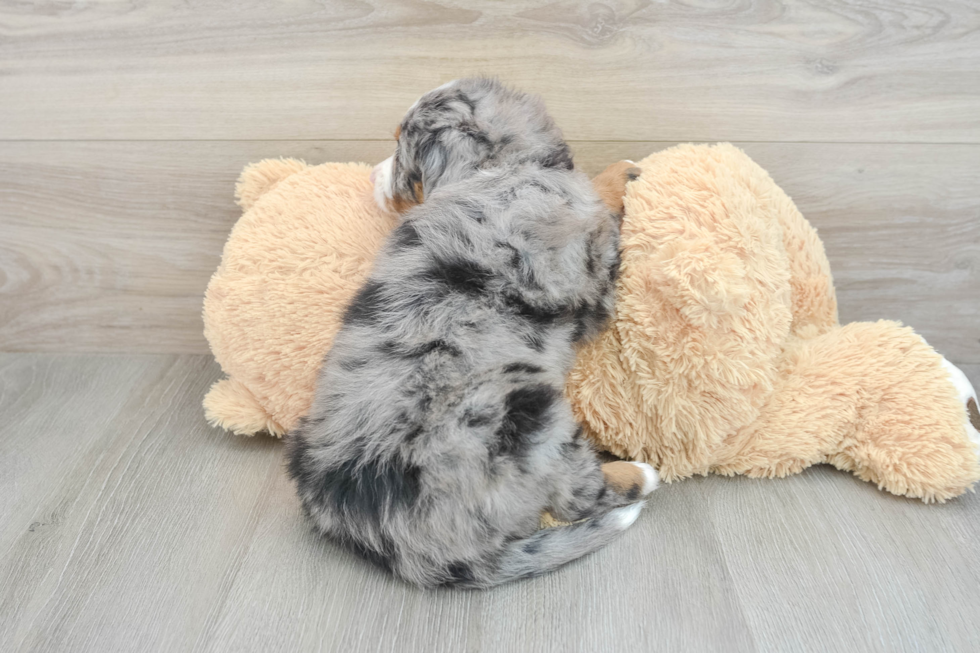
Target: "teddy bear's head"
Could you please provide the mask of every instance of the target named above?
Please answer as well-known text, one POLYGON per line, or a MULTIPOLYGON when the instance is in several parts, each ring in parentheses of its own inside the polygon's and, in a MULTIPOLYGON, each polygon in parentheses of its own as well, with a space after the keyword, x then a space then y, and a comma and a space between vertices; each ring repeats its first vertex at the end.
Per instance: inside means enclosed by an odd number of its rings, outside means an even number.
POLYGON ((617 315, 611 329, 581 352, 567 389, 580 418, 600 445, 622 456, 647 460, 658 466, 666 479, 708 471, 711 451, 727 436, 755 419, 777 382, 779 354, 789 336, 825 331, 836 323, 836 306, 829 266, 816 233, 763 169, 732 145, 710 147, 680 146, 654 154, 639 163, 643 174, 628 187, 622 235, 622 264, 617 290, 617 315))

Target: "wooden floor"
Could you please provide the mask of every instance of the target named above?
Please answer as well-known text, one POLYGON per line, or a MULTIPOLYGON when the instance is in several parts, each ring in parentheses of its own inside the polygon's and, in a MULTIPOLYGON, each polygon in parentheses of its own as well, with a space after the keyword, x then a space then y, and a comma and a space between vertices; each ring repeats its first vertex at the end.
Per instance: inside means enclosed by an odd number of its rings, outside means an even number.
MULTIPOLYGON (((0 640, 3 651, 390 651, 394 653, 583 651, 973 651, 980 631, 980 496, 970 495, 939 506, 899 499, 828 467, 776 481, 713 477, 692 479, 662 487, 654 494, 636 524, 612 545, 553 574, 487 591, 420 591, 401 583, 316 536, 302 518, 295 493, 283 473, 282 444, 270 438, 236 439, 210 429, 201 417, 200 396, 220 372, 208 356, 0 354, 0 460, 4 461, 0 484, 0 640)), ((966 368, 975 383, 980 381, 980 365, 966 368)))
POLYGON ((636 524, 615 544, 552 575, 486 592, 422 592, 403 586, 310 533, 283 472, 281 444, 265 437, 243 441, 204 424, 199 401, 220 372, 208 355, 200 318, 202 294, 237 214, 231 191, 242 165, 266 157, 377 162, 391 153, 393 126, 421 92, 464 74, 487 73, 542 95, 573 147, 577 166, 591 173, 620 158, 637 159, 681 141, 734 141, 768 170, 821 233, 835 276, 842 320, 902 319, 980 383, 980 4, 975 0, 607 0, 426 0, 187 2, 97 0, 0 4, 0 651, 598 651, 707 650, 976 651, 980 640, 980 496, 970 495, 937 507, 898 499, 842 473, 823 468, 778 481, 698 477, 659 489, 636 524))

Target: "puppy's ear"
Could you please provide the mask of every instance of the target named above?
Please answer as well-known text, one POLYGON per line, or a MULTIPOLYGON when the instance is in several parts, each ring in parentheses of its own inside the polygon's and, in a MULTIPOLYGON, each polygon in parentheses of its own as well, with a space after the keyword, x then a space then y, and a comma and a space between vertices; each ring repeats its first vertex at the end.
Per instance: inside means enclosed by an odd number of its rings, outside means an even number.
MULTIPOLYGON (((419 145, 418 164, 421 176, 421 184, 422 188, 417 190, 417 194, 422 192, 429 193, 438 185, 445 173, 448 160, 446 149, 434 136, 430 135, 419 145)), ((422 197, 417 197, 417 201, 422 201, 422 197)))

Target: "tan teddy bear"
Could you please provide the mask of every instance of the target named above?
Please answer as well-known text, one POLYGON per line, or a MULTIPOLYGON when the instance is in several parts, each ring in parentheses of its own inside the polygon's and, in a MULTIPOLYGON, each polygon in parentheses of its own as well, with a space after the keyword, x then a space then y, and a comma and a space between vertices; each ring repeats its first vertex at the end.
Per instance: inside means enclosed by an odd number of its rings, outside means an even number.
MULTIPOLYGON (((641 160, 642 177, 627 187, 616 319, 600 338, 582 349, 566 388, 578 416, 601 449, 656 465, 666 481, 707 472, 781 477, 817 463, 830 463, 894 493, 939 502, 962 493, 980 477, 977 399, 967 380, 911 330, 892 322, 838 324, 835 297, 828 263, 816 232, 763 170, 732 145, 677 146, 641 160)), ((372 201, 368 166, 355 164, 306 165, 297 161, 269 160, 246 168, 235 191, 245 214, 234 227, 204 301, 205 335, 228 378, 215 384, 204 400, 209 421, 240 434, 287 432, 309 407, 319 364, 338 328, 345 307, 370 269, 372 258, 398 217, 381 212, 372 201)))
POLYGON ((734 146, 725 144, 713 147, 684 145, 657 153, 639 163, 644 174, 627 188, 616 321, 610 329, 581 352, 566 389, 576 410, 596 442, 616 454, 653 463, 666 481, 710 472, 779 478, 818 463, 829 463, 893 493, 934 501, 959 495, 980 477, 977 450, 980 438, 975 394, 966 379, 910 329, 890 321, 838 325, 836 302, 828 261, 816 232, 765 171, 734 146))

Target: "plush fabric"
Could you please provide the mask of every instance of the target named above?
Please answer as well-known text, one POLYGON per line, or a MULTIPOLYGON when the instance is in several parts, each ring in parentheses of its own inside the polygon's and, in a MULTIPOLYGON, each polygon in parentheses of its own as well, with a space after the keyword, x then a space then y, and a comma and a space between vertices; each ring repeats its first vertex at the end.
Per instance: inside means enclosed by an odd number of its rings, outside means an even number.
MULTIPOLYGON (((627 189, 616 319, 601 337, 583 348, 566 387, 577 414, 595 443, 617 455, 653 463, 667 482, 706 472, 780 477, 819 463, 830 463, 896 494, 938 502, 961 494, 980 477, 976 445, 970 439, 963 405, 939 355, 911 330, 893 322, 839 324, 830 269, 817 233, 765 171, 731 144, 713 146, 682 145, 653 154, 637 164, 643 175, 627 189)), ((265 161, 245 169, 236 192, 245 213, 233 230, 205 299, 205 332, 228 378, 215 384, 204 401, 209 421, 237 433, 284 433, 309 407, 318 365, 339 325, 344 307, 368 272, 372 258, 397 218, 380 212, 372 201, 368 166, 349 164, 306 165, 295 161, 265 161)))
POLYGON ((934 501, 958 495, 980 477, 977 454, 963 423, 963 407, 938 355, 912 330, 893 322, 857 323, 840 328, 829 265, 816 232, 764 170, 731 144, 710 147, 686 145, 652 155, 639 164, 644 174, 628 187, 622 243, 623 255, 615 325, 582 352, 567 386, 574 406, 595 441, 615 454, 652 463, 666 481, 709 472, 767 477, 785 476, 817 463, 830 463, 894 493, 934 501))
POLYGON ((235 192, 244 214, 235 225, 223 251, 222 262, 209 284, 204 301, 205 336, 228 379, 217 382, 204 401, 207 420, 235 433, 249 435, 262 431, 281 437, 309 407, 319 365, 340 325, 344 308, 369 272, 375 254, 398 218, 381 212, 373 201, 369 165, 330 163, 312 167, 295 160, 267 160, 244 169, 235 192))

